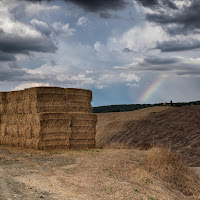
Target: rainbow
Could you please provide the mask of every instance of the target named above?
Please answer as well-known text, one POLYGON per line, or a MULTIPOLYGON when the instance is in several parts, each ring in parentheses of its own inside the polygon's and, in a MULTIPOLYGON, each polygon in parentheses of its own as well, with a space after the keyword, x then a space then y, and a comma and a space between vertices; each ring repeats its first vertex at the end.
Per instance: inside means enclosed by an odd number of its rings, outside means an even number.
POLYGON ((153 82, 141 95, 138 99, 139 102, 142 103, 146 103, 151 96, 157 91, 164 81, 166 79, 163 77, 158 77, 157 79, 153 81, 153 82))

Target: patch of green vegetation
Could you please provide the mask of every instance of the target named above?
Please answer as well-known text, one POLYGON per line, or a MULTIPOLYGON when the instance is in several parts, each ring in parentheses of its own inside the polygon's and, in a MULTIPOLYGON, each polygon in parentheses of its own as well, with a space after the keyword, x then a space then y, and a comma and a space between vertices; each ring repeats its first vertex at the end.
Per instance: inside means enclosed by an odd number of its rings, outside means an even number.
POLYGON ((108 172, 108 176, 113 177, 114 175, 115 174, 109 173, 108 172))

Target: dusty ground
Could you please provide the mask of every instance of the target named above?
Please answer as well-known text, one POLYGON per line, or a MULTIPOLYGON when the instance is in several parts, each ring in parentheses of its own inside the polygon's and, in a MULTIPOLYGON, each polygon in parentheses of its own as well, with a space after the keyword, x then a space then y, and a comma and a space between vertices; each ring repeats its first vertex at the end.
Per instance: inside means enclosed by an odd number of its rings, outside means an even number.
POLYGON ((161 200, 174 199, 197 200, 198 197, 184 195, 180 192, 167 189, 167 185, 160 180, 155 178, 149 178, 149 175, 143 172, 137 176, 137 169, 140 165, 140 158, 144 156, 145 151, 133 150, 98 150, 66 151, 52 151, 46 152, 30 150, 24 150, 19 148, 0 146, 0 200, 36 200, 40 199, 53 200, 107 200, 111 199, 116 200, 161 200))
POLYGON ((98 120, 96 130, 97 128, 96 138, 97 146, 100 147, 106 143, 110 138, 118 132, 120 131, 127 126, 127 124, 133 121, 141 120, 148 116, 152 113, 158 112, 169 109, 172 107, 162 106, 158 106, 160 107, 153 107, 141 109, 133 111, 123 112, 119 112, 101 113, 97 113, 97 116, 98 120))
POLYGON ((147 149, 152 146, 158 145, 162 145, 168 147, 173 151, 177 153, 191 166, 196 167, 200 167, 200 113, 200 106, 187 106, 179 108, 173 107, 161 107, 137 110, 139 112, 133 111, 121 113, 98 114, 97 137, 98 146, 104 146, 112 142, 122 143, 126 145, 131 148, 147 149), (117 120, 114 116, 118 117, 121 115, 125 116, 117 120), (112 134, 109 130, 113 130, 112 134), (112 128, 113 125, 116 128, 112 128), (118 121, 121 119, 120 123, 118 121))
MULTIPOLYGON (((0 148, 0 200, 37 200, 41 199, 50 200, 181 200, 200 200, 200 193, 184 194, 179 188, 185 185, 173 185, 165 180, 146 171, 143 166, 143 159, 148 151, 143 151, 131 149, 107 149, 85 150, 68 150, 40 151, 9 147, 1 145, 0 148)), ((200 173, 199 162, 199 115, 200 107, 197 109, 176 109, 163 107, 151 108, 125 113, 116 113, 98 114, 97 137, 97 141, 98 145, 114 138, 118 138, 124 141, 125 134, 129 142, 140 139, 151 140, 146 132, 152 133, 156 130, 164 130, 157 133, 169 133, 165 135, 156 134, 161 141, 168 137, 170 139, 178 139, 176 134, 170 136, 170 133, 185 133, 179 136, 178 143, 181 150, 189 149, 190 154, 192 151, 194 156, 187 160, 189 166, 196 166, 191 168, 191 177, 189 172, 188 180, 192 177, 194 178, 190 185, 200 189, 196 179, 200 173), (137 134, 135 136, 131 127, 137 130, 137 134), (185 142, 182 146, 181 140, 185 142), (171 124, 167 124, 168 120, 171 124), (120 134, 116 137, 116 133, 120 134), (196 148, 196 153, 193 148, 196 148), (125 132, 120 131, 125 130, 125 132)))

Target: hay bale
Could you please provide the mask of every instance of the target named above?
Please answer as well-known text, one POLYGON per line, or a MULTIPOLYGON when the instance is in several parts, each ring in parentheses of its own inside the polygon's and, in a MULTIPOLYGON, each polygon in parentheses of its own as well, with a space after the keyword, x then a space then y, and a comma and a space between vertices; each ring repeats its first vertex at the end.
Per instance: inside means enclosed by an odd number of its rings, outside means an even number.
POLYGON ((40 124, 41 132, 42 134, 56 132, 71 132, 70 121, 71 120, 65 119, 50 119, 52 120, 47 120, 41 121, 41 126, 40 124))
POLYGON ((88 96, 78 95, 67 94, 66 97, 67 101, 80 102, 90 103, 92 100, 92 96, 88 96))
POLYGON ((59 119, 71 120, 72 116, 71 118, 71 114, 63 112, 58 112, 60 113, 43 113, 39 114, 39 117, 40 121, 46 120, 59 119))
POLYGON ((96 145, 97 144, 71 144, 70 147, 72 149, 95 149, 96 145))
POLYGON ((0 104, 2 104, 6 103, 6 98, 7 92, 0 92, 0 104))
POLYGON ((94 126, 95 128, 96 124, 96 121, 94 120, 85 120, 73 119, 72 122, 72 126, 94 126))
POLYGON ((4 127, 6 128, 5 132, 6 130, 6 135, 8 135, 14 137, 18 137, 18 126, 16 125, 8 125, 4 127))
POLYGON ((92 92, 89 90, 82 89, 72 88, 66 88, 65 90, 65 94, 68 95, 81 95, 85 96, 92 97, 92 92))
POLYGON ((5 144, 17 146, 43 149, 54 148, 76 148, 95 148, 95 138, 97 118, 95 114, 91 114, 92 107, 90 103, 92 99, 92 91, 72 88, 67 89, 55 87, 39 87, 22 90, 24 91, 17 91, 5 93, 0 93, 0 113, 2 113, 0 121, 1 121, 0 136, 0 142, 5 144))
POLYGON ((67 133, 68 132, 57 132, 55 133, 48 133, 41 136, 41 140, 44 141, 56 140, 54 139, 58 140, 69 140, 70 137, 71 139, 71 132, 67 133))
POLYGON ((71 137, 71 139, 79 140, 83 140, 87 139, 85 140, 89 139, 90 141, 90 139, 94 140, 95 138, 96 132, 87 132, 89 133, 81 132, 72 132, 71 137))
POLYGON ((70 113, 72 117, 72 122, 75 120, 92 120, 97 122, 97 115, 92 113, 70 113))
POLYGON ((50 149, 59 148, 63 148, 63 147, 67 149, 70 147, 69 142, 68 140, 52 140, 48 141, 39 141, 38 145, 38 149, 50 149))
POLYGON ((40 139, 41 135, 41 130, 40 126, 32 126, 32 138, 40 139))
POLYGON ((26 139, 22 137, 19 137, 19 146, 21 147, 25 147, 26 143, 26 139))
POLYGON ((66 106, 64 105, 53 105, 53 103, 47 103, 49 102, 44 103, 41 103, 37 104, 36 109, 32 111, 38 113, 48 112, 52 113, 53 112, 66 112, 68 111, 66 106))
POLYGON ((72 107, 91 107, 91 106, 90 102, 81 102, 71 101, 67 101, 66 104, 66 106, 74 108, 72 107))
POLYGON ((76 133, 80 132, 78 133, 86 133, 95 132, 96 131, 96 127, 94 126, 73 126, 71 127, 72 133, 76 132, 76 133))
POLYGON ((68 107, 66 110, 68 111, 66 112, 80 113, 80 112, 83 113, 91 113, 92 109, 92 107, 84 108, 86 107, 70 107, 72 108, 68 107))
POLYGON ((4 124, 1 124, 0 131, 0 137, 5 137, 6 135, 6 127, 8 127, 4 124))
POLYGON ((5 108, 4 104, 1 103, 0 106, 0 114, 4 114, 5 112, 5 108))
POLYGON ((58 94, 56 93, 52 95, 52 93, 44 93, 40 94, 37 94, 37 102, 53 102, 64 103, 66 101, 66 97, 64 93, 62 94, 58 93, 58 94))

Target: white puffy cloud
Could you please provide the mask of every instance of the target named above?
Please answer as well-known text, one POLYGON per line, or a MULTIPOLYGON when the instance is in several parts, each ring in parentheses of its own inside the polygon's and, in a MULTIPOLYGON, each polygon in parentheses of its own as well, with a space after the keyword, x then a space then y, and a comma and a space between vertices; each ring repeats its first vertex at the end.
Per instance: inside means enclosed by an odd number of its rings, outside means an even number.
POLYGON ((36 19, 33 19, 30 21, 31 25, 32 25, 38 30, 43 33, 43 34, 48 35, 52 32, 51 31, 47 23, 44 22, 36 19))
POLYGON ((138 26, 136 26, 127 31, 126 31, 121 35, 117 37, 112 37, 108 40, 108 44, 107 44, 110 48, 118 50, 121 49, 122 51, 125 47, 126 48, 133 50, 133 52, 138 52, 140 53, 145 52, 150 49, 155 47, 156 46, 156 42, 161 42, 166 38, 168 37, 166 33, 164 32, 162 28, 158 26, 154 26, 153 24, 147 22, 142 25, 138 26))
POLYGON ((36 87, 45 86, 46 87, 51 85, 48 83, 44 83, 30 82, 23 82, 21 83, 12 89, 13 90, 22 90, 26 88, 36 87))
POLYGON ((140 78, 134 74, 128 73, 129 74, 125 73, 120 73, 120 77, 125 79, 125 81, 130 82, 134 81, 139 82, 140 80, 140 78))
POLYGON ((77 25, 81 26, 85 26, 89 23, 89 19, 86 17, 83 16, 79 18, 77 22, 77 25))
POLYGON ((25 12, 27 16, 39 15, 40 14, 46 13, 46 14, 50 12, 56 11, 56 12, 60 10, 61 9, 60 6, 55 5, 51 6, 45 4, 35 3, 29 3, 27 4, 26 4, 25 8, 25 12))
POLYGON ((52 25, 52 27, 55 33, 57 34, 61 34, 69 36, 75 35, 74 34, 76 30, 77 29, 71 28, 69 28, 69 24, 64 24, 60 22, 54 22, 52 25))

